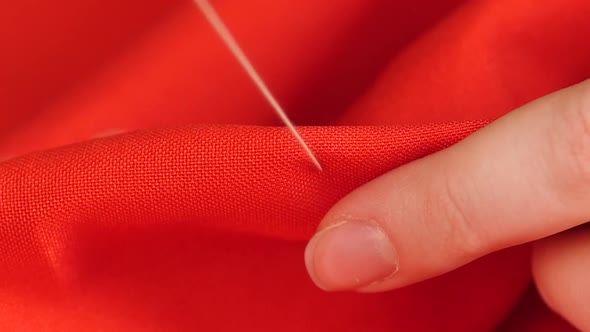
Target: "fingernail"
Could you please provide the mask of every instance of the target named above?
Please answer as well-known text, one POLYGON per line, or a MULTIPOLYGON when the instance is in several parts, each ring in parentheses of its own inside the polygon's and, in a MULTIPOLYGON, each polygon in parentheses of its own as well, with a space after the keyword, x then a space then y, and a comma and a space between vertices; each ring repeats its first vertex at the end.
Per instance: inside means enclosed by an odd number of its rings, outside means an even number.
POLYGON ((354 290, 389 278, 398 271, 398 259, 394 248, 385 232, 376 223, 351 221, 335 224, 317 233, 308 244, 305 254, 305 261, 309 274, 318 287, 329 291, 354 290))

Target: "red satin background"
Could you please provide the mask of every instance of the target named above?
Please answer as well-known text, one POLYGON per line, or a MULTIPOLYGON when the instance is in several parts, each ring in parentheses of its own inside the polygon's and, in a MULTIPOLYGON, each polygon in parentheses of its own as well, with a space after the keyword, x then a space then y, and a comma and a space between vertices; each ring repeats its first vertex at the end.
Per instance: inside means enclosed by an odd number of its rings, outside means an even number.
POLYGON ((315 173, 284 130, 242 125, 278 125, 277 119, 190 1, 25 1, 3 4, 0 16, 0 159, 29 154, 0 164, 0 326, 5 331, 121 331, 268 330, 475 331, 497 329, 508 331, 566 331, 570 328, 547 310, 530 289, 526 246, 487 257, 448 275, 403 290, 379 295, 326 294, 314 288, 306 276, 301 256, 306 241, 330 204, 357 186, 394 167, 452 144, 483 124, 535 98, 590 77, 590 2, 585 0, 381 1, 352 0, 348 1, 227 0, 213 1, 285 107, 300 125, 324 125, 303 131, 328 167, 325 173, 315 173), (113 130, 131 131, 151 129, 96 141, 91 138, 113 130), (364 126, 341 128, 330 125, 364 126))

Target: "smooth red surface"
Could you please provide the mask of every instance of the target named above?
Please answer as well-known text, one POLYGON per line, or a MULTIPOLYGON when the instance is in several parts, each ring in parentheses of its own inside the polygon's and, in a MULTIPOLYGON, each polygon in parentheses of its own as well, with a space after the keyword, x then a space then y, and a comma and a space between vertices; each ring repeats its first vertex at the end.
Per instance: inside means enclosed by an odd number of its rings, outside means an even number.
POLYGON ((242 330, 319 331, 483 331, 487 330, 562 331, 567 327, 526 290, 531 283, 526 246, 492 255, 449 274, 406 289, 380 295, 326 294, 316 289, 305 274, 302 249, 329 206, 357 186, 386 171, 453 144, 491 120, 531 100, 590 76, 590 4, 587 0, 369 1, 214 0, 214 4, 297 124, 322 126, 301 129, 327 169, 316 173, 286 131, 270 126, 281 124, 190 1, 43 1, 29 0, 3 4, 0 13, 0 151, 0 171, 0 330, 5 331, 226 331, 242 330), (93 139, 113 131, 130 132, 116 137, 93 139))

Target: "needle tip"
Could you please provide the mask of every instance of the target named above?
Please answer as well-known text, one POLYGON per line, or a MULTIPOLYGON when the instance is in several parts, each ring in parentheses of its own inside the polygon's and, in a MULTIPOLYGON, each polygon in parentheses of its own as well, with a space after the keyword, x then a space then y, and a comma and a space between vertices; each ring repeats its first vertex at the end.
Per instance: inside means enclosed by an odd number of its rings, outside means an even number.
POLYGON ((323 168, 317 157, 315 155, 309 146, 305 141, 301 135, 289 120, 286 121, 288 128, 291 132, 302 148, 308 156, 319 171, 323 171, 323 168))
POLYGON ((320 172, 323 171, 323 167, 322 166, 314 155, 312 155, 310 156, 314 164, 320 172))
POLYGON ((312 162, 320 172, 323 171, 323 168, 317 157, 315 155, 311 149, 305 142, 301 137, 298 132, 295 131, 296 138, 297 138, 301 146, 302 146, 306 153, 308 155, 312 162))

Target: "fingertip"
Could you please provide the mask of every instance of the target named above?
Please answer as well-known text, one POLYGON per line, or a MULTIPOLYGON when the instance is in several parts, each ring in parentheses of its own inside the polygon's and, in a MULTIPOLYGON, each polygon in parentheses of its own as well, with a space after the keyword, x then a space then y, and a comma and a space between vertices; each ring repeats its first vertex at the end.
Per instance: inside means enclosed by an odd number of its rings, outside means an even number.
POLYGON ((312 239, 306 248, 305 257, 307 270, 315 284, 322 289, 328 291, 348 291, 355 290, 388 278, 395 274, 398 269, 398 261, 396 252, 387 235, 377 224, 370 222, 344 221, 332 225, 318 232, 312 239))

